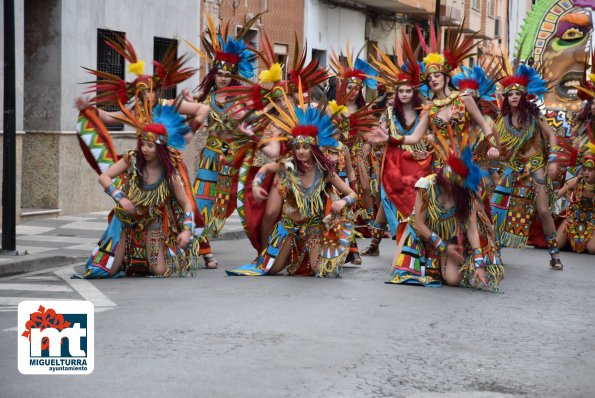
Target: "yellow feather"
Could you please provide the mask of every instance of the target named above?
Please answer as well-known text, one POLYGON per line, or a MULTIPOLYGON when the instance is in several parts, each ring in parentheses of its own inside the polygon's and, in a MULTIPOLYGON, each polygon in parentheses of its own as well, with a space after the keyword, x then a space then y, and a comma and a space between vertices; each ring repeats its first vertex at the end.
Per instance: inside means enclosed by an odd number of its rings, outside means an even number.
POLYGON ((139 60, 139 61, 135 63, 131 63, 128 68, 128 72, 136 74, 137 76, 141 76, 144 74, 144 70, 145 62, 141 60, 139 60))
POLYGON ((348 108, 344 105, 340 105, 334 100, 328 101, 328 105, 331 111, 332 115, 343 114, 347 114, 348 112, 348 108))
POLYGON ((275 63, 269 68, 271 69, 262 71, 259 75, 259 79, 260 83, 266 82, 275 83, 281 80, 282 76, 282 71, 281 66, 279 63, 275 63))

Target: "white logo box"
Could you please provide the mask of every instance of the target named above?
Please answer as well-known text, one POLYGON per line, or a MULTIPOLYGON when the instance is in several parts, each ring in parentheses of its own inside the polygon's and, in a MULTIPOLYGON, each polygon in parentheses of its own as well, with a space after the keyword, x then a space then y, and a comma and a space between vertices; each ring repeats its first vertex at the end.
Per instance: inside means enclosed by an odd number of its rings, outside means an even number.
POLYGON ((18 307, 18 369, 22 374, 81 375, 90 374, 94 368, 94 305, 88 301, 22 301, 18 307), (61 314, 67 318, 73 316, 86 317, 86 327, 75 321, 61 330, 49 327, 43 330, 36 328, 31 328, 30 338, 22 335, 27 329, 27 322, 31 319, 31 315, 40 311, 40 305, 45 313, 45 318, 49 318, 47 313, 50 309, 55 311, 56 315, 61 314), (41 344, 44 337, 49 339, 48 355, 42 356, 41 344), (61 357, 62 345, 60 341, 64 338, 68 339, 68 356, 61 357), (82 337, 86 337, 86 350, 83 348, 82 337))

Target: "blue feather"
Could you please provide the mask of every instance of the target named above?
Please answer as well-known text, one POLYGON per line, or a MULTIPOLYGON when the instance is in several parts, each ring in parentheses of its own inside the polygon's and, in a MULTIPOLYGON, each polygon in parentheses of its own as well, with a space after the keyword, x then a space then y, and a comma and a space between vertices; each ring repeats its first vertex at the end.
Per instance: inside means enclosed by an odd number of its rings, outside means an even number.
POLYGON ((483 177, 488 175, 488 173, 480 168, 477 164, 473 162, 473 157, 471 149, 472 148, 466 147, 463 151, 461 159, 468 169, 469 173, 464 182, 464 188, 477 192, 480 184, 483 177))
POLYGON ((163 105, 158 105, 153 108, 153 122, 157 124, 163 124, 165 127, 168 135, 167 142, 168 140, 168 145, 176 149, 183 150, 185 147, 185 142, 184 135, 188 133, 191 130, 185 122, 185 117, 178 113, 175 106, 163 105))
MULTIPOLYGON (((368 63, 360 58, 356 58, 354 66, 354 69, 360 71, 365 75, 378 77, 379 73, 368 63)), ((377 81, 372 78, 366 78, 363 82, 368 88, 376 90, 377 88, 377 81)))
POLYGON ((526 93, 538 96, 541 100, 544 94, 548 93, 547 85, 547 81, 543 79, 535 69, 525 64, 522 64, 517 67, 515 74, 517 76, 527 76, 528 82, 526 89, 526 93))
POLYGON ((254 77, 254 67, 253 63, 256 59, 256 55, 248 49, 243 40, 236 40, 230 34, 225 42, 221 36, 219 36, 219 41, 221 45, 221 50, 225 53, 238 55, 240 59, 237 68, 239 75, 247 79, 254 77))
POLYGON ((476 65, 471 69, 465 66, 461 66, 461 71, 452 78, 452 83, 458 90, 462 81, 471 80, 475 81, 478 85, 479 98, 488 101, 494 101, 495 97, 494 94, 496 90, 495 81, 487 76, 484 71, 480 66, 476 65))
POLYGON ((308 107, 305 111, 298 107, 295 107, 295 113, 298 121, 298 125, 307 126, 305 125, 316 126, 318 131, 317 134, 318 142, 318 146, 323 147, 338 147, 338 141, 332 137, 335 131, 335 127, 332 121, 328 115, 320 110, 310 107, 308 107))

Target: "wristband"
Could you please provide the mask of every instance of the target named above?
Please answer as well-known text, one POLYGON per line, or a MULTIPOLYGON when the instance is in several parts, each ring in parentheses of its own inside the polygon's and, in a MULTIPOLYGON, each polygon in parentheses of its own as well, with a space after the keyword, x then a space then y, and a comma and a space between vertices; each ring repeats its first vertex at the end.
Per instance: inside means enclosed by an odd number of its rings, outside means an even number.
POLYGON ((557 162, 557 158, 556 154, 552 153, 551 152, 548 156, 548 163, 553 163, 557 162))
POLYGON ((475 248, 474 251, 473 257, 474 261, 474 268, 477 269, 483 267, 485 267, 485 260, 481 248, 475 248))
POLYGON ((495 138, 494 134, 491 134, 487 136, 487 141, 493 148, 497 148, 496 136, 495 138))
POLYGON ((347 206, 351 206, 354 202, 355 204, 355 198, 351 195, 353 194, 349 194, 342 198, 346 202, 347 206))
POLYGON ((252 184, 254 186, 261 186, 263 182, 266 175, 264 174, 266 173, 258 172, 255 176, 253 181, 252 184))
POLYGON ((390 144, 399 145, 403 144, 405 136, 398 134, 394 134, 396 135, 390 135, 388 141, 390 144))
POLYGON ((127 197, 125 193, 118 189, 112 184, 107 189, 106 187, 105 191, 117 204, 123 198, 127 197))
POLYGON ((192 232, 194 225, 194 221, 193 223, 194 216, 193 212, 186 212, 184 213, 183 224, 183 230, 186 231, 190 231, 192 232))
POLYGON ((440 253, 444 253, 446 250, 446 246, 442 240, 436 233, 437 232, 432 232, 431 236, 430 237, 430 241, 433 247, 440 253))

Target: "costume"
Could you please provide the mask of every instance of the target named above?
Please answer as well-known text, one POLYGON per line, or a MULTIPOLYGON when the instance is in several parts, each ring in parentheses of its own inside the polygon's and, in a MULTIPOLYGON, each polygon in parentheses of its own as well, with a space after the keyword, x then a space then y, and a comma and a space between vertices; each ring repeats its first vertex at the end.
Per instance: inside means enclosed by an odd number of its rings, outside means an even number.
MULTIPOLYGON (((304 187, 299 176, 299 165, 295 158, 286 159, 277 175, 279 192, 283 200, 281 220, 277 223, 268 241, 268 247, 264 248, 255 264, 249 264, 232 271, 227 271, 228 275, 266 275, 274 264, 280 251, 286 244, 291 246, 287 268, 289 275, 313 275, 319 277, 339 277, 341 269, 346 257, 353 230, 347 211, 340 215, 329 214, 330 205, 334 197, 332 186, 327 181, 328 172, 334 172, 328 169, 330 163, 321 152, 311 149, 315 160, 314 178, 310 187, 304 187), (316 264, 311 264, 311 253, 320 252, 316 264)), ((301 104, 293 109, 285 98, 288 112, 275 105, 280 117, 269 116, 277 126, 293 137, 294 145, 308 145, 312 148, 338 145, 332 137, 334 126, 329 116, 320 109, 309 107, 304 103, 300 91, 301 104)), ((355 193, 344 198, 348 204, 355 204, 355 193)), ((254 183, 257 187, 262 183, 264 176, 256 176, 254 183)))
MULTIPOLYGON (((414 186, 419 179, 431 173, 431 156, 421 159, 415 159, 414 150, 429 151, 425 142, 420 142, 414 145, 402 145, 395 142, 395 137, 411 135, 417 126, 419 119, 419 114, 417 110, 415 121, 409 126, 395 114, 395 107, 387 107, 380 119, 380 124, 385 123, 393 140, 389 139, 385 147, 380 169, 380 189, 381 201, 392 238, 396 235, 398 223, 409 216, 413 210, 416 192, 414 186)), ((415 96, 419 95, 417 89, 420 84, 420 76, 424 71, 424 65, 418 62, 408 64, 403 62, 399 52, 397 56, 401 66, 397 66, 386 53, 376 47, 380 58, 371 60, 379 73, 378 83, 388 87, 394 87, 394 91, 398 91, 399 87, 404 85, 412 87, 415 96)), ((371 226, 373 243, 379 244, 385 229, 375 221, 371 226)))
MULTIPOLYGON (((171 186, 173 179, 177 179, 181 183, 190 202, 193 203, 188 174, 180 151, 183 147, 184 141, 182 137, 188 129, 184 122, 184 117, 178 114, 174 106, 157 105, 152 110, 147 100, 144 104, 137 103, 134 115, 123 107, 124 116, 121 120, 137 129, 137 139, 162 145, 174 172, 168 177, 165 165, 158 181, 152 184, 145 184, 140 173, 142 169, 139 162, 145 162, 138 150, 130 150, 123 157, 127 165, 127 169, 116 185, 112 185, 106 192, 118 202, 123 197, 129 198, 139 214, 133 215, 128 213, 118 204, 110 214, 108 227, 87 262, 84 278, 104 278, 109 276, 119 245, 125 245, 121 269, 127 275, 151 275, 150 265, 155 265, 160 254, 165 258, 167 269, 163 276, 176 275, 185 275, 196 268, 196 257, 199 253, 198 239, 191 239, 190 245, 183 249, 177 243, 178 233, 188 230, 193 236, 195 229, 195 212, 184 212, 171 186)), ((91 109, 86 109, 81 116, 81 129, 95 126, 100 129, 104 128, 91 109)))
MULTIPOLYGON (((211 69, 201 85, 202 89, 208 92, 204 101, 210 108, 208 119, 208 137, 205 147, 201 150, 199 163, 193 190, 198 209, 205 221, 204 237, 218 237, 227 219, 237 207, 237 202, 248 174, 244 171, 252 164, 254 157, 255 143, 236 129, 240 118, 231 117, 231 99, 223 103, 218 103, 214 87, 215 76, 219 70, 230 71, 234 78, 250 79, 254 74, 253 63, 256 59, 256 54, 244 44, 243 38, 259 16, 254 17, 243 26, 235 36, 231 35, 227 24, 217 30, 211 17, 208 15, 208 29, 201 39, 203 51, 191 46, 197 53, 211 65, 211 69)), ((245 214, 241 206, 237 213, 245 224, 245 214)))
MULTIPOLYGON (((500 116, 496 122, 496 127, 499 133, 501 146, 504 153, 503 171, 498 185, 491 199, 492 215, 498 240, 500 245, 510 247, 525 247, 536 212, 536 189, 545 189, 549 198, 550 209, 554 208, 555 199, 551 181, 546 172, 548 162, 556 162, 555 148, 549 148, 547 139, 539 124, 539 114, 529 114, 528 119, 523 125, 518 128, 512 125, 508 115, 500 116), (532 152, 530 156, 524 155, 532 152)), ((508 76, 501 81, 504 94, 514 90, 537 96, 542 95, 547 91, 546 83, 540 76, 536 70, 527 65, 518 65, 514 72, 509 70, 508 76)), ((552 236, 546 236, 552 250, 558 250, 554 246, 555 236, 555 230, 552 236)))
MULTIPOLYGON (((408 220, 399 224, 396 239, 399 245, 393 261, 393 272, 388 283, 395 284, 420 284, 424 286, 441 286, 441 266, 446 264, 448 243, 462 246, 464 262, 458 267, 462 278, 460 286, 479 288, 484 287, 474 275, 475 270, 480 267, 484 268, 488 284, 486 288, 491 291, 498 291, 500 282, 504 274, 504 268, 498 254, 489 220, 485 219, 481 212, 476 212, 480 247, 472 247, 467 235, 471 225, 469 218, 462 219, 456 215, 458 207, 473 209, 475 198, 484 172, 473 162, 470 144, 464 148, 460 156, 456 149, 457 143, 453 140, 445 144, 434 144, 435 155, 441 157, 446 166, 437 173, 420 179, 415 186, 424 201, 421 210, 425 210, 425 224, 432 232, 431 237, 425 238, 415 229, 415 218, 419 216, 414 212, 408 220), (463 196, 454 201, 454 207, 445 208, 441 201, 442 192, 445 188, 444 183, 458 186, 463 196)), ((468 133, 463 130, 464 139, 469 140, 468 133)))

